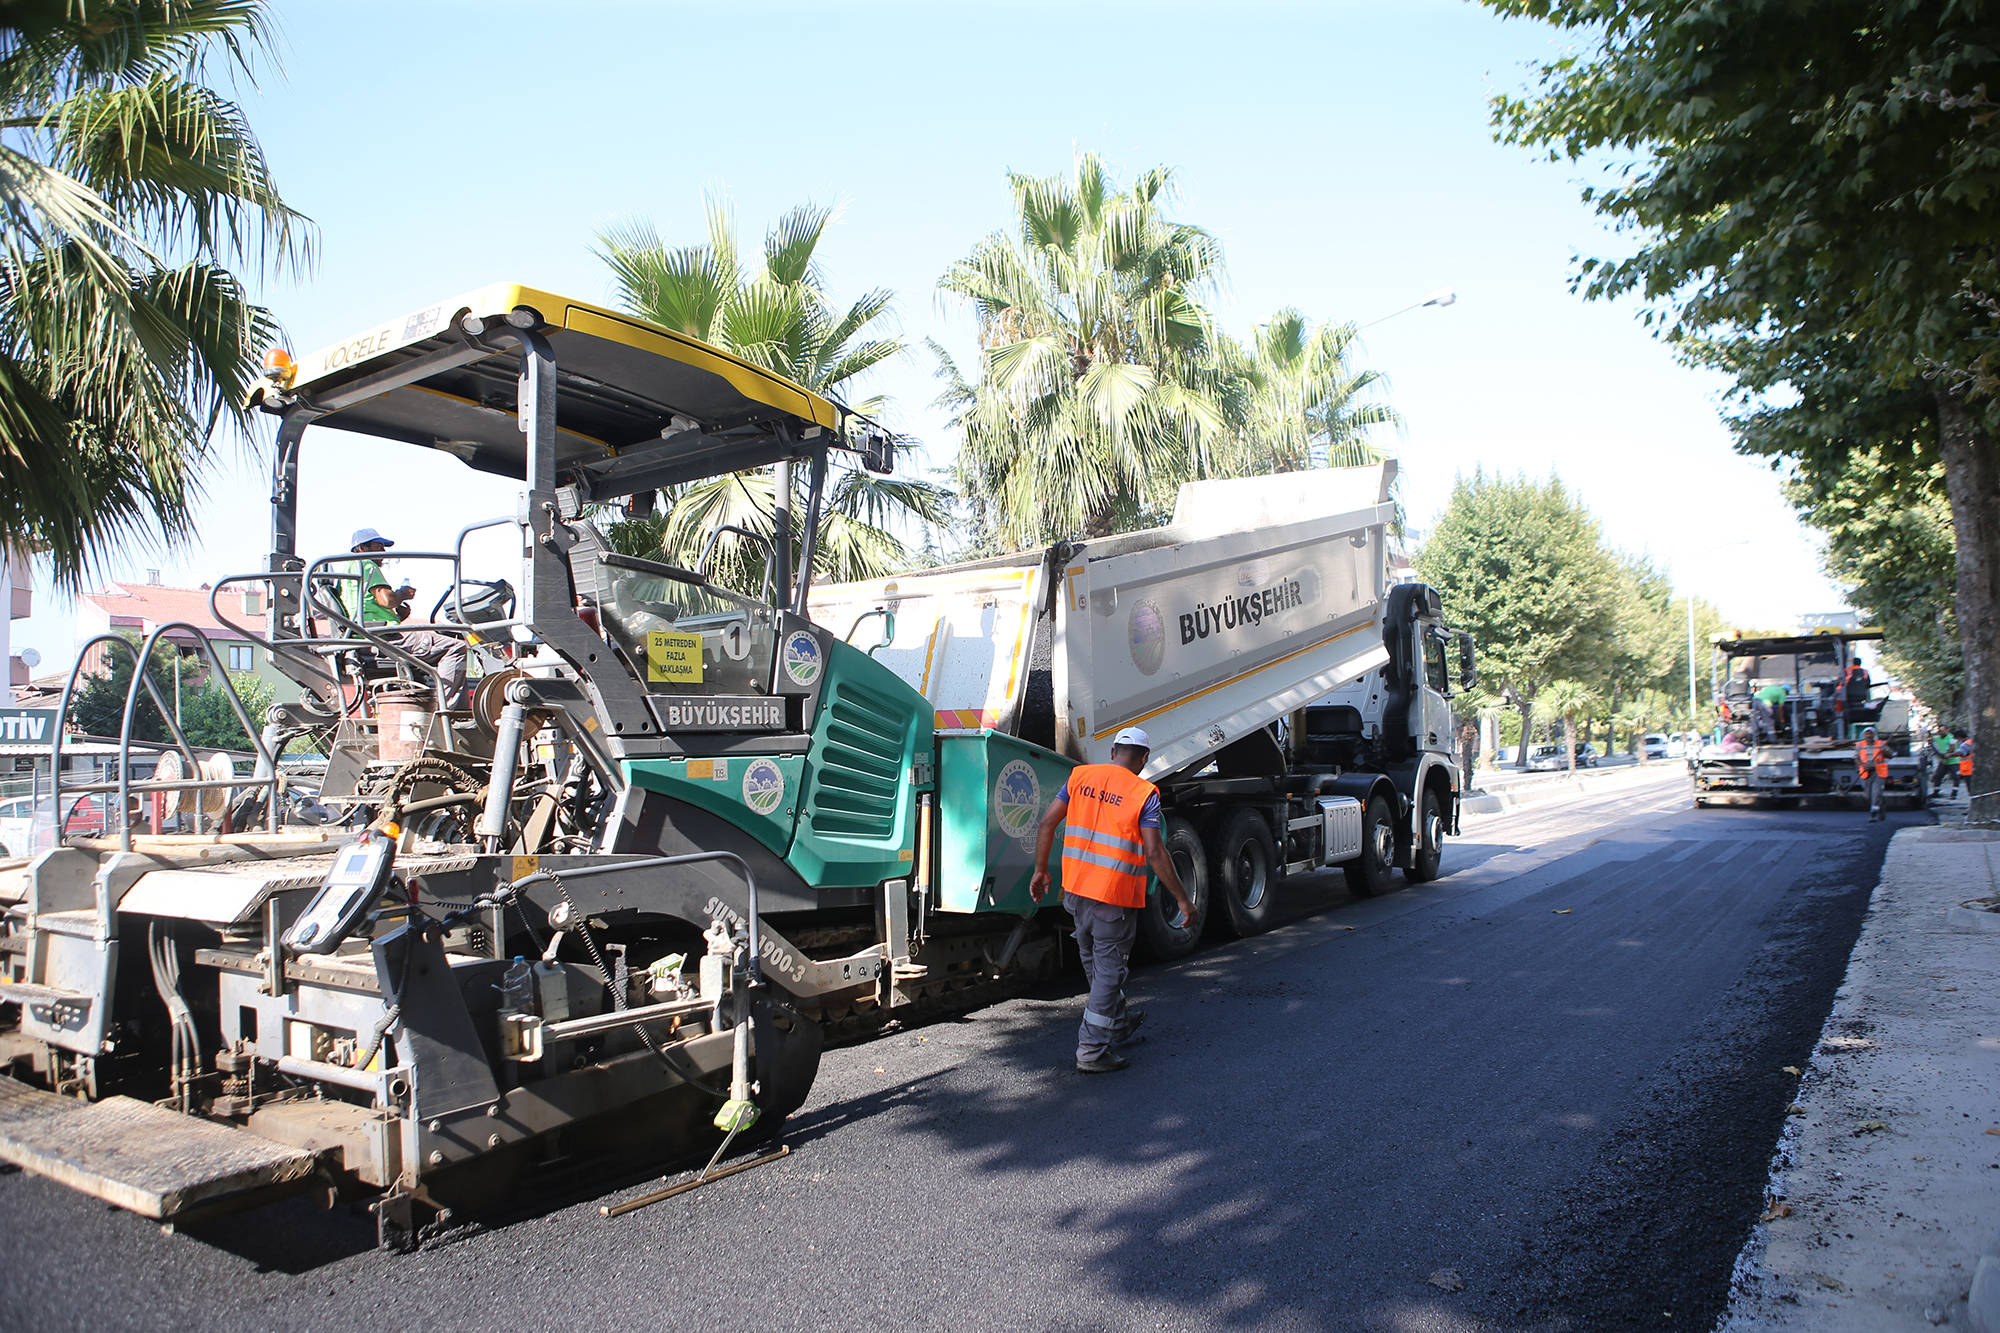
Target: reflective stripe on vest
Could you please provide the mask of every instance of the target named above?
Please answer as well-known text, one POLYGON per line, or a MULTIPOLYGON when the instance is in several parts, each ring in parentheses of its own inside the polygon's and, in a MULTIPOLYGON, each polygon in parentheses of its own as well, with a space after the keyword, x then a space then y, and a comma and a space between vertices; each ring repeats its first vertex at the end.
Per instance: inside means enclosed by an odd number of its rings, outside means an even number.
POLYGON ((1073 770, 1068 781, 1069 804, 1062 859, 1062 886, 1065 892, 1116 906, 1136 908, 1146 904, 1148 870, 1139 821, 1147 800, 1158 790, 1120 765, 1086 765, 1073 770))
POLYGON ((1879 741, 1871 743, 1864 741, 1857 745, 1857 766, 1861 776, 1887 777, 1888 773, 1886 744, 1879 741))

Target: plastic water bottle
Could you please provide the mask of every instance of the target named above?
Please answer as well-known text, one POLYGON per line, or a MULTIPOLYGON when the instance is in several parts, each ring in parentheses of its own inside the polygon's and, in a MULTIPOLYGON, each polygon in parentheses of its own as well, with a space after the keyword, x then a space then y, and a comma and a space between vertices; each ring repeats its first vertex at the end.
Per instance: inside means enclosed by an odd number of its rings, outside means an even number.
POLYGON ((503 1009, 508 1012, 521 1013, 535 1013, 536 984, 533 970, 523 957, 516 956, 504 975, 503 996, 503 1009))

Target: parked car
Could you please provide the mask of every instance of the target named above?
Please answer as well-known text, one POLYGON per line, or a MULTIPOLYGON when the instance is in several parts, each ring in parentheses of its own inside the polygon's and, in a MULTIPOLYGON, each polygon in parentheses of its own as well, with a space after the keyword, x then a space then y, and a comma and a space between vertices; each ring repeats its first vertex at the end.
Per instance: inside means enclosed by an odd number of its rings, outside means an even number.
MULTIPOLYGON (((25 856, 52 846, 54 817, 51 798, 45 795, 37 802, 33 797, 22 797, 0 802, 0 847, 6 848, 4 855, 25 856)), ((65 798, 65 834, 71 836, 97 837, 105 834, 106 797, 101 794, 87 794, 65 798)))
MULTIPOLYGON (((1562 744, 1545 744, 1534 747, 1530 752, 1526 767, 1528 771, 1562 771, 1568 768, 1568 757, 1562 744)), ((1576 765, 1578 769, 1598 767, 1599 759, 1593 743, 1583 742, 1576 745, 1576 765)))
POLYGON ((1663 734, 1653 733, 1644 735, 1642 746, 1644 758, 1650 760, 1674 757, 1671 753, 1668 738, 1663 734))

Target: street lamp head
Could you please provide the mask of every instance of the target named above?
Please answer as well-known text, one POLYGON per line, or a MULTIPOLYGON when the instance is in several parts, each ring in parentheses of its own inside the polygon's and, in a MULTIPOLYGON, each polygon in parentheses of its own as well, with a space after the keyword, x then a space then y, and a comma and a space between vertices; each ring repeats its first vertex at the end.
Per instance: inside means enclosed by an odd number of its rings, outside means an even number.
POLYGON ((1429 294, 1420 305, 1427 307, 1446 307, 1454 304, 1457 298, 1454 288, 1449 287, 1443 287, 1429 294))

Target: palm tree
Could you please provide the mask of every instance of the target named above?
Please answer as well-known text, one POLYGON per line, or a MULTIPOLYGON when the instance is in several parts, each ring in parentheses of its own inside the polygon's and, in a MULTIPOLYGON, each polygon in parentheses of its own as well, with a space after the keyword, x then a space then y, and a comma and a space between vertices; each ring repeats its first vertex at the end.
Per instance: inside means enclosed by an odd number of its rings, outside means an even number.
POLYGON ((0 539, 16 550, 43 551, 58 587, 74 589, 100 554, 118 540, 154 533, 172 546, 190 537, 197 478, 217 424, 245 425, 243 403, 264 346, 279 340, 275 322, 225 264, 270 272, 309 264, 312 241, 306 221, 282 202, 241 110, 201 81, 211 56, 246 77, 268 41, 262 0, 70 0, 65 4, 8 7, 0 26, 0 369, 0 539))
POLYGON ((1117 188, 1101 158, 1085 153, 1066 173, 1039 179, 1010 173, 1017 232, 990 234, 940 279, 939 287, 973 305, 982 355, 977 375, 969 379, 934 341, 930 344, 948 387, 938 403, 953 410, 962 438, 957 477, 981 521, 1005 544, 1021 548, 1072 534, 1104 536, 1143 510, 1165 505, 1182 479, 1213 474, 1213 454, 1226 441, 1225 380, 1217 360, 1212 320, 1200 300, 1222 276, 1221 246, 1207 231, 1166 218, 1172 172, 1162 167, 1142 173, 1128 189, 1117 188))
MULTIPOLYGON (((647 222, 626 223, 600 232, 598 256, 612 269, 624 307, 654 323, 710 343, 836 400, 844 385, 905 348, 899 338, 877 331, 894 295, 878 288, 839 311, 831 300, 816 252, 837 211, 808 204, 786 212, 767 233, 761 262, 746 271, 737 245, 734 220, 726 201, 707 200, 707 244, 669 248, 647 222)), ((949 494, 929 482, 872 476, 838 453, 814 560, 814 576, 834 580, 876 577, 892 572, 908 560, 895 528, 947 523, 949 494)), ((770 538, 776 531, 777 490, 772 472, 747 470, 670 489, 660 515, 613 524, 607 535, 619 549, 692 567, 717 529, 731 524, 770 538)), ((760 589, 765 575, 763 549, 734 534, 725 534, 715 545, 712 574, 718 582, 749 593, 760 589)), ((881 409, 880 398, 851 405, 863 416, 881 409)))
POLYGON ((1562 720, 1568 771, 1574 773, 1576 766, 1576 719, 1596 706, 1597 701, 1592 691, 1582 683, 1568 679, 1560 679, 1551 683, 1541 694, 1541 699, 1555 716, 1562 720))
POLYGON ((1380 372, 1352 370, 1349 355, 1359 332, 1353 324, 1324 324, 1315 329, 1300 311, 1286 307, 1256 331, 1251 349, 1230 343, 1231 369, 1245 387, 1235 467, 1239 472, 1286 471, 1325 466, 1357 466, 1386 460, 1391 452, 1367 438, 1373 429, 1384 426, 1400 429, 1403 421, 1390 405, 1365 399, 1387 385, 1380 372))

